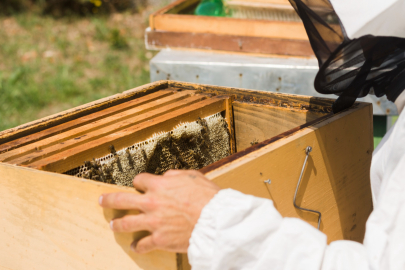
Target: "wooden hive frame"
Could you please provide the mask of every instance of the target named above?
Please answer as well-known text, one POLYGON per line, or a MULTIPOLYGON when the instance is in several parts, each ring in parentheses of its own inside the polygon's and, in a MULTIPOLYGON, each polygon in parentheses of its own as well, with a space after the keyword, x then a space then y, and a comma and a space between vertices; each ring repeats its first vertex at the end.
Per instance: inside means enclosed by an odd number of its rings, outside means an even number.
POLYGON ((18 165, 25 165, 29 167, 43 170, 62 173, 79 166, 85 161, 104 156, 110 153, 109 146, 113 145, 119 150, 147 139, 155 133, 170 131, 177 125, 183 122, 193 121, 199 117, 206 117, 221 112, 225 112, 226 118, 230 120, 229 97, 223 96, 210 97, 188 90, 176 93, 176 87, 168 90, 162 90, 116 106, 82 117, 43 131, 3 144, 0 156, 0 161, 18 165))
POLYGON ((137 141, 146 139, 156 131, 168 131, 181 122, 191 121, 222 111, 230 128, 232 150, 234 154, 199 170, 222 188, 233 188, 252 195, 272 199, 276 207, 283 216, 301 218, 316 227, 318 216, 293 208, 292 199, 305 156, 305 147, 313 147, 297 198, 298 205, 322 212, 321 230, 328 235, 328 241, 348 239, 362 242, 364 234, 366 221, 372 209, 369 173, 372 148, 372 108, 370 104, 357 103, 351 108, 335 115, 330 114, 332 100, 317 98, 168 81, 160 81, 140 87, 5 131, 0 133, 0 221, 0 255, 0 267, 11 269, 89 269, 133 268, 138 269, 189 269, 186 255, 157 251, 144 255, 136 255, 129 251, 129 243, 143 233, 127 234, 111 233, 107 220, 124 215, 129 211, 102 210, 97 201, 100 193, 121 191, 137 193, 134 189, 59 174, 78 165, 86 159, 107 154, 107 146, 112 142, 119 148, 128 146, 137 141), (265 183, 268 178, 272 184, 265 183))

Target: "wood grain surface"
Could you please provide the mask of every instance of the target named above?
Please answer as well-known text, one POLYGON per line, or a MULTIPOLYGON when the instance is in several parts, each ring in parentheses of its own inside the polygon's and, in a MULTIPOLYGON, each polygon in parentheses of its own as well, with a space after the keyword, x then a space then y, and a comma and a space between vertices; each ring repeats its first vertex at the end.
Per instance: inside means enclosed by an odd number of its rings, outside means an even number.
POLYGON ((221 166, 212 165, 213 171, 205 171, 207 177, 223 188, 232 188, 247 194, 265 198, 272 199, 277 210, 285 217, 296 217, 304 220, 316 227, 317 223, 317 215, 294 208, 292 201, 305 156, 305 150, 307 146, 311 146, 313 150, 310 154, 301 185, 297 197, 297 204, 303 207, 316 210, 322 213, 321 231, 328 235, 328 242, 344 239, 362 242, 364 235, 366 222, 372 210, 372 205, 369 173, 373 148, 372 125, 372 105, 364 103, 360 103, 349 109, 309 127, 304 128, 242 157, 229 162, 225 160, 218 162, 221 166), (271 184, 264 183, 266 179, 271 179, 271 184))
POLYGON ((114 145, 116 149, 122 149, 130 146, 136 143, 147 139, 155 133, 164 132, 168 132, 181 123, 195 121, 200 117, 203 118, 226 110, 226 104, 228 97, 220 96, 215 97, 198 102, 190 106, 185 107, 163 115, 150 121, 144 122, 114 133, 109 134, 98 139, 87 142, 82 146, 75 147, 52 155, 27 165, 29 167, 49 171, 62 173, 79 166, 87 160, 92 160, 92 158, 101 157, 110 153, 109 146, 114 145))
MULTIPOLYGON (((200 96, 190 97, 195 91, 182 91, 182 92, 148 102, 139 106, 108 116, 104 117, 81 126, 61 132, 47 138, 7 152, 0 154, 0 161, 15 164, 24 164, 24 162, 30 162, 42 157, 48 156, 53 151, 59 151, 80 144, 84 141, 92 140, 123 129, 134 124, 149 120, 150 118, 158 116, 199 101, 206 97, 200 96)), ((47 130, 42 131, 46 132, 47 130)))
POLYGON ((325 115, 325 113, 321 113, 308 111, 295 110, 265 105, 246 103, 235 101, 233 104, 235 126, 236 148, 238 152, 252 145, 265 140, 311 121, 319 118, 325 115))
POLYGON ((335 100, 324 98, 307 96, 301 95, 287 94, 274 92, 255 90, 243 89, 231 87, 225 87, 210 85, 199 84, 176 81, 168 81, 168 87, 175 87, 184 89, 195 90, 201 93, 219 95, 233 95, 237 101, 248 103, 254 103, 264 105, 269 105, 282 108, 295 109, 305 111, 328 113, 332 112, 332 105, 335 100))
POLYGON ((104 98, 64 111, 34 121, 0 132, 0 145, 11 141, 58 125, 78 118, 125 102, 131 100, 153 93, 160 90, 168 88, 168 81, 160 81, 144 85, 104 98))
POLYGON ((169 48, 184 48, 223 51, 256 54, 283 55, 292 56, 313 57, 315 56, 308 40, 281 39, 257 36, 226 35, 222 34, 187 32, 178 32, 153 30, 151 31, 146 31, 145 36, 148 49, 159 50, 169 48))
POLYGON ((156 13, 151 16, 152 23, 150 25, 152 30, 175 32, 208 33, 221 35, 242 36, 247 36, 271 38, 281 39, 308 40, 306 32, 302 22, 286 22, 263 20, 253 20, 221 17, 186 15, 170 14, 160 14, 156 13))
POLYGON ((166 80, 162 80, 132 89, 92 102, 52 115, 0 132, 0 145, 53 127, 67 122, 119 104, 151 94, 160 90, 171 88, 177 88, 195 90, 206 94, 235 95, 235 100, 247 102, 251 102, 280 107, 295 108, 305 110, 325 112, 331 112, 331 107, 333 100, 324 98, 310 97, 297 95, 285 94, 262 91, 215 86, 211 85, 195 84, 183 82, 166 80))
POLYGON ((235 130, 234 115, 233 108, 234 100, 234 96, 230 96, 228 100, 227 99, 225 114, 225 119, 228 127, 230 143, 230 153, 232 154, 236 152, 236 143, 235 130))
MULTIPOLYGON (((21 147, 27 144, 35 142, 39 140, 44 139, 49 137, 90 123, 110 116, 121 112, 157 99, 165 97, 170 95, 174 93, 177 89, 166 89, 168 90, 163 90, 135 99, 123 103, 103 110, 63 123, 54 127, 49 128, 39 132, 34 133, 18 139, 0 145, 0 153, 7 152, 19 147, 21 147)), ((1 161, 1 154, 0 159, 1 161)))
MULTIPOLYGON (((302 22, 249 19, 245 19, 225 17, 204 16, 190 15, 188 11, 192 11, 195 7, 198 1, 194 0, 179 0, 150 15, 149 20, 150 29, 155 30, 177 32, 202 33, 209 33, 223 35, 230 35, 247 36, 271 38, 281 39, 308 40, 306 31, 302 22)), ((341 28, 339 24, 328 25, 339 35, 331 36, 332 40, 327 41, 337 46, 342 40, 343 36, 341 32, 341 28)), ((324 10, 330 9, 330 6, 327 2, 318 7, 324 10)), ((290 4, 287 8, 290 9, 290 4)))
POLYGON ((188 97, 183 94, 183 98, 163 106, 145 104, 142 108, 129 110, 134 111, 143 112, 138 115, 134 112, 130 118, 125 112, 121 113, 127 117, 117 118, 115 115, 112 120, 107 118, 85 126, 78 128, 78 131, 72 130, 58 135, 54 142, 53 137, 34 143, 34 148, 30 145, 7 152, 0 156, 10 156, 12 152, 17 152, 18 158, 9 158, 4 161, 8 163, 21 165, 31 163, 35 161, 77 146, 105 137, 110 134, 119 132, 123 136, 127 136, 130 131, 126 132, 125 129, 138 125, 147 121, 153 121, 152 119, 174 111, 191 105, 206 98, 201 95, 188 97), (28 149, 27 153, 22 151, 28 149), (78 134, 75 132, 81 132, 78 134))
POLYGON ((135 239, 145 234, 143 233, 130 234, 114 233, 109 229, 109 221, 115 217, 120 217, 131 212, 125 211, 103 210, 98 204, 98 199, 101 194, 112 192, 123 192, 138 193, 132 188, 125 188, 53 173, 46 172, 0 163, 1 186, 0 191, 0 268, 20 270, 25 269, 56 269, 60 270, 115 269, 178 270, 176 253, 154 251, 145 255, 138 255, 130 251, 130 243, 135 239))
MULTIPOLYGON (((320 230, 328 235, 328 241, 347 239, 362 242, 366 221, 372 209, 369 170, 373 146, 372 131, 372 105, 357 102, 354 107, 335 115, 330 114, 333 100, 309 97, 171 81, 160 81, 53 115, 0 133, 0 144, 22 139, 22 147, 29 145, 23 138, 38 132, 48 137, 39 140, 50 138, 46 130, 57 133, 57 126, 67 124, 78 119, 92 119, 92 114, 106 110, 113 115, 122 111, 114 111, 114 106, 144 97, 151 94, 159 96, 159 91, 170 87, 193 91, 210 98, 148 120, 48 156, 27 165, 40 169, 61 172, 75 167, 95 156, 102 156, 109 153, 108 146, 112 143, 119 149, 146 139, 155 132, 168 131, 181 122, 190 121, 222 111, 227 118, 228 127, 235 127, 237 153, 205 168, 205 175, 223 188, 233 188, 252 195, 272 199, 276 207, 283 216, 300 218, 316 226, 317 216, 295 209, 292 204, 292 199, 305 156, 305 147, 313 146, 298 194, 297 202, 300 206, 321 211, 323 216, 320 230), (261 140, 271 138, 255 146, 249 146, 252 139, 261 140), (271 178, 271 184, 263 183, 271 178), (235 120, 231 123, 233 113, 235 120)), ((98 206, 97 199, 103 193, 120 191, 136 193, 133 189, 8 164, 0 163, 0 269, 166 269, 189 270, 187 255, 156 251, 143 256, 129 252, 129 243, 144 234, 113 234, 108 226, 108 221, 130 212, 105 210, 98 206)), ((70 130, 80 126, 72 125, 66 129, 70 130)))

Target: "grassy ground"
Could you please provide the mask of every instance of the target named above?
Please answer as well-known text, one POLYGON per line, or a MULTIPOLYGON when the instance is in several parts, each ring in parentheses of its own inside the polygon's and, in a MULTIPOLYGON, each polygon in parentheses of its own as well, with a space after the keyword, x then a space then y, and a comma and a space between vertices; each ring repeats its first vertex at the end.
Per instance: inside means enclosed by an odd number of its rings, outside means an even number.
POLYGON ((142 14, 116 14, 108 17, 72 18, 55 19, 51 17, 46 17, 33 13, 0 18, 0 131, 91 101, 144 84, 149 82, 149 67, 148 63, 153 54, 145 50, 143 35, 147 22, 146 12, 142 14))

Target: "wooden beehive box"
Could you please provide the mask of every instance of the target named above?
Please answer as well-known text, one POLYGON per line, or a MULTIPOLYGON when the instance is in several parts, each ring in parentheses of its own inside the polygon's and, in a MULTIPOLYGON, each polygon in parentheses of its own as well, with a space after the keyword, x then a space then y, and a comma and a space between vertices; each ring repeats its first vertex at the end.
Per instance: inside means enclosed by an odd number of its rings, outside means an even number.
POLYGON ((182 122, 195 121, 199 118, 220 112, 225 115, 233 142, 233 154, 201 169, 206 176, 223 188, 233 188, 248 194, 270 199, 283 216, 301 218, 316 227, 317 215, 294 208, 292 200, 304 160, 306 146, 312 147, 297 198, 297 205, 322 212, 321 231, 327 234, 329 241, 347 239, 362 242, 365 230, 365 223, 372 209, 369 173, 373 145, 372 134, 372 105, 357 102, 353 107, 335 115, 330 113, 333 100, 309 97, 167 81, 161 81, 143 86, 54 115, 0 133, 0 258, 0 268, 13 269, 189 269, 186 255, 157 251, 144 255, 137 255, 129 251, 129 246, 136 235, 112 233, 107 223, 111 218, 125 215, 128 211, 102 210, 97 201, 101 193, 123 191, 137 193, 134 189, 66 175, 60 173, 83 163, 87 159, 108 154, 108 145, 114 143, 117 148, 126 147, 145 139, 156 131, 168 131, 182 122))
MULTIPOLYGON (((314 55, 309 42, 303 23, 299 21, 281 21, 274 19, 250 19, 225 17, 197 16, 192 14, 192 12, 201 0, 179 0, 150 15, 149 21, 150 25, 145 34, 147 49, 178 48, 182 48, 225 51, 245 53, 286 55, 307 57, 314 55)), ((288 1, 270 1, 280 5, 280 3, 292 9, 288 1)))

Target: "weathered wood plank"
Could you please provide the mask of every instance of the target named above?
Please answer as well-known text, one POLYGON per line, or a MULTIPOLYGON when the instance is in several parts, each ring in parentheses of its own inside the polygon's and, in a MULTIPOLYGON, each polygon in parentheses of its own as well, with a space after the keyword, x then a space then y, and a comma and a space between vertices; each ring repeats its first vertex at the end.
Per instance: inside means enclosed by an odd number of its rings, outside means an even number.
POLYGON ((73 177, 65 175, 51 173, 0 163, 1 186, 0 191, 0 268, 9 269, 35 269, 39 270, 48 269, 68 270, 72 269, 81 270, 93 269, 108 270, 112 269, 177 270, 176 254, 162 251, 155 251, 142 255, 138 255, 129 250, 130 244, 135 238, 140 237, 142 233, 129 234, 119 233, 114 233, 110 230, 108 222, 114 217, 119 217, 131 212, 125 211, 103 210, 98 204, 98 198, 102 193, 119 192, 125 192, 138 193, 132 188, 126 188, 73 177))
POLYGON ((279 39, 262 37, 241 36, 233 35, 224 35, 209 33, 181 32, 159 31, 147 31, 145 32, 147 48, 153 50, 158 50, 166 48, 186 48, 208 50, 224 51, 246 53, 263 54, 310 57, 315 56, 308 40, 279 39))
MULTIPOLYGON (((151 101, 168 96, 174 93, 175 89, 174 88, 171 90, 161 90, 157 92, 132 100, 85 116, 76 119, 36 133, 31 134, 27 136, 14 140, 4 144, 0 145, 0 153, 7 152, 12 150, 37 141, 60 133, 65 132, 74 128, 82 126, 90 123, 110 116, 132 108, 136 106, 139 106, 151 101)), ((1 159, 1 153, 0 155, 0 161, 1 159)))
POLYGON ((300 95, 288 94, 264 91, 256 90, 241 89, 237 88, 216 86, 175 81, 168 81, 168 87, 178 87, 183 89, 196 90, 202 93, 211 93, 217 95, 233 95, 236 101, 266 105, 271 105, 277 107, 281 107, 306 111, 326 113, 332 112, 332 105, 335 100, 316 97, 312 97, 300 95))
POLYGON ((320 113, 302 110, 289 109, 265 105, 246 103, 235 101, 233 104, 235 127, 236 147, 238 151, 240 151, 256 143, 261 142, 272 137, 285 132, 296 127, 312 121, 325 115, 325 113, 320 113))
POLYGON ((155 133, 162 132, 167 132, 171 130, 177 125, 183 122, 197 121, 198 117, 203 118, 226 110, 226 103, 229 97, 217 96, 212 98, 201 101, 192 105, 161 116, 152 121, 148 121, 108 135, 96 140, 89 141, 82 147, 76 147, 34 162, 28 165, 30 167, 55 172, 64 172, 81 165, 85 161, 96 157, 100 157, 109 154, 108 146, 113 144, 117 150, 133 145, 137 142, 145 140, 155 133))
POLYGON ((369 172, 373 147, 372 128, 372 108, 370 104, 359 103, 353 107, 336 115, 331 116, 316 124, 296 131, 275 141, 271 139, 269 145, 265 142, 245 150, 243 155, 235 158, 239 153, 224 159, 203 169, 207 177, 215 182, 222 188, 232 188, 248 194, 273 200, 275 206, 284 217, 295 217, 305 220, 316 227, 317 221, 317 215, 295 209, 292 202, 298 180, 305 156, 305 148, 310 145, 313 149, 310 154, 297 199, 297 204, 303 207, 320 211, 322 215, 321 231, 328 235, 328 242, 344 239, 362 242, 365 230, 365 224, 372 209, 372 205, 369 172), (263 183, 266 179, 271 179, 271 184, 263 183))
POLYGON ((233 109, 234 97, 232 96, 231 95, 226 104, 225 118, 228 126, 228 128, 230 139, 230 153, 232 154, 236 152, 236 141, 235 136, 234 117, 233 109))
MULTIPOLYGON (((84 127, 85 130, 80 134, 76 134, 67 137, 65 133, 61 134, 60 142, 56 144, 51 144, 46 148, 41 146, 38 150, 31 151, 25 155, 21 155, 17 159, 12 158, 5 161, 8 163, 21 165, 31 163, 35 161, 55 154, 77 146, 85 144, 108 135, 125 129, 147 121, 155 121, 154 118, 171 112, 198 102, 206 98, 205 96, 199 95, 189 97, 185 97, 189 94, 185 91, 181 96, 177 96, 177 101, 163 106, 156 101, 156 106, 154 106, 150 103, 135 109, 143 110, 144 108, 146 112, 139 114, 129 118, 129 117, 114 119, 108 122, 111 125, 102 125, 104 126, 90 124, 84 127)), ((13 150, 18 151, 19 149, 13 150)))

